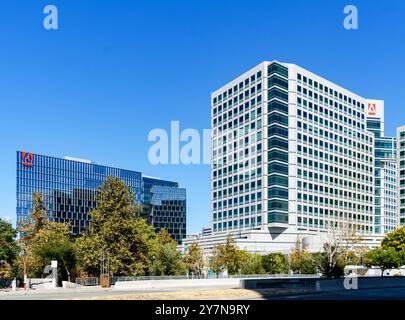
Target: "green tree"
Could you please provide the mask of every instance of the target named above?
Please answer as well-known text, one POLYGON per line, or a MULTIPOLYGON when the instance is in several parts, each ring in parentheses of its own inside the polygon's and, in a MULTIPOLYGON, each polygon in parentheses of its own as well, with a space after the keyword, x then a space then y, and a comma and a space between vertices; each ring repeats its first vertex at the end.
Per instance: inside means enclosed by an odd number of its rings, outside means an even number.
POLYGON ((150 271, 153 259, 154 250, 150 250, 153 244, 156 239, 156 235, 144 219, 140 218, 140 212, 141 208, 135 204, 134 196, 130 190, 123 181, 117 178, 108 177, 106 181, 97 192, 97 208, 90 213, 91 220, 89 230, 76 240, 76 244, 78 252, 80 267, 89 274, 96 275, 100 275, 100 259, 103 252, 108 255, 110 263, 110 272, 115 275, 130 276, 145 275, 150 271))
POLYGON ((12 226, 11 224, 1 219, 0 220, 0 278, 8 278, 12 276, 12 266, 14 261, 18 255, 20 249, 16 239, 17 232, 12 226))
POLYGON ((17 263, 16 270, 20 271, 24 268, 28 276, 33 277, 41 277, 45 266, 49 265, 51 260, 58 260, 58 273, 61 280, 69 280, 70 274, 75 267, 75 252, 72 240, 73 236, 70 230, 70 224, 53 222, 49 220, 46 214, 46 208, 43 195, 39 193, 33 193, 33 208, 28 218, 19 224, 19 230, 21 233, 20 241, 22 245, 23 251, 21 258, 17 263))
POLYGON ((60 223, 50 222, 44 228, 40 230, 32 240, 32 250, 37 262, 39 263, 39 271, 41 272, 46 265, 50 265, 51 260, 57 260, 58 264, 58 273, 59 279, 71 281, 70 280, 71 273, 75 270, 77 257, 76 254, 76 248, 73 241, 71 240, 73 235, 71 234, 69 225, 60 223))
POLYGON ((166 229, 161 229, 158 234, 156 238, 154 246, 150 250, 154 257, 152 272, 153 275, 163 276, 164 275, 184 275, 186 272, 186 267, 182 259, 181 252, 177 250, 177 241, 173 240, 169 234, 166 229))
POLYGON ((262 274, 266 273, 262 265, 262 261, 261 256, 243 250, 239 250, 240 260, 240 269, 237 274, 247 275, 262 274))
MULTIPOLYGON (((33 194, 33 206, 28 218, 24 220, 18 224, 18 231, 21 235, 19 240, 22 250, 21 259, 18 263, 22 265, 19 269, 23 270, 24 274, 34 276, 38 276, 38 260, 33 254, 31 244, 32 240, 40 230, 46 226, 49 222, 46 212, 44 197, 41 193, 35 192, 33 194), (33 274, 30 273, 32 270, 33 274)), ((41 276, 40 272, 39 276, 41 276)))
POLYGON ((241 256, 238 249, 235 245, 232 236, 228 235, 227 239, 225 244, 219 244, 214 248, 212 256, 210 262, 210 267, 215 273, 219 273, 227 270, 228 274, 231 275, 237 274, 239 272, 241 265, 241 256))
POLYGON ((63 257, 69 254, 67 253, 62 254, 64 250, 74 251, 72 239, 73 236, 70 231, 70 225, 68 224, 53 222, 49 221, 37 232, 29 236, 29 241, 25 242, 27 260, 29 261, 27 273, 29 277, 42 277, 43 270, 45 266, 50 265, 51 260, 58 260, 58 272, 60 280, 69 280, 69 274, 74 268, 75 260, 70 256, 68 261, 63 257), (68 244, 69 242, 70 249, 68 250, 68 244))
POLYGON ((380 247, 370 251, 365 254, 365 262, 366 266, 370 267, 375 266, 379 267, 381 270, 381 276, 383 277, 385 270, 390 269, 397 268, 401 266, 401 265, 405 263, 405 251, 398 251, 391 247, 386 248, 380 247))
POLYGON ((301 239, 297 239, 294 247, 290 255, 290 265, 291 269, 294 273, 303 274, 315 274, 317 271, 317 262, 313 259, 313 255, 310 254, 302 243, 301 239))
POLYGON ((304 258, 309 254, 305 249, 303 245, 301 239, 297 238, 293 249, 290 254, 290 266, 291 270, 295 273, 301 273, 301 264, 304 258))
POLYGON ((318 266, 317 259, 316 260, 317 255, 313 254, 308 254, 308 256, 307 254, 301 263, 300 270, 301 275, 302 274, 317 274, 318 270, 318 266))
POLYGON ((46 212, 46 208, 43 194, 34 191, 33 196, 33 207, 27 220, 25 220, 19 223, 18 229, 22 234, 21 240, 28 243, 31 238, 49 223, 49 221, 46 212))
POLYGON ((195 243, 190 245, 188 249, 188 253, 184 256, 184 261, 188 272, 194 275, 199 276, 203 275, 204 270, 205 266, 203 251, 197 243, 195 243))
POLYGON ((19 252, 19 247, 16 239, 17 231, 13 228, 11 224, 1 219, 0 220, 0 260, 11 264, 17 256, 19 252))
POLYGON ((389 233, 387 235, 382 241, 381 246, 384 248, 393 248, 398 251, 405 250, 405 225, 404 225, 389 233))
POLYGON ((283 254, 279 253, 273 253, 266 255, 262 256, 262 264, 264 269, 266 273, 273 274, 287 274, 288 272, 288 262, 286 258, 283 254))

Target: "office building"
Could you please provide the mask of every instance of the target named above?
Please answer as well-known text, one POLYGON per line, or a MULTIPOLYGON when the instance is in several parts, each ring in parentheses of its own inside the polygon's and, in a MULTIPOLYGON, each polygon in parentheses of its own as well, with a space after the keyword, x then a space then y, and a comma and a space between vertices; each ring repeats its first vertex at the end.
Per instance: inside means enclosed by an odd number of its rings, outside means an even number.
POLYGON ((375 174, 374 179, 375 194, 374 203, 374 228, 376 234, 385 234, 395 230, 398 226, 397 199, 398 194, 397 187, 397 154, 396 137, 386 137, 384 134, 384 101, 378 100, 367 100, 367 129, 373 133, 375 138, 374 141, 375 154, 374 163, 374 170, 375 174))
MULTIPOLYGON (((225 239, 228 234, 232 234, 236 243, 240 248, 259 253, 276 252, 289 252, 298 238, 313 251, 319 251, 328 232, 349 229, 362 236, 364 245, 376 246, 382 238, 376 234, 376 225, 374 213, 375 201, 374 174, 375 158, 374 153, 375 135, 367 129, 368 100, 296 65, 273 61, 262 63, 212 93, 212 235, 199 237, 198 242, 208 250, 225 239)), ((185 240, 186 245, 194 240, 185 240)))
POLYGON ((174 239, 181 243, 183 238, 186 236, 186 190, 179 187, 177 182, 172 182, 144 176, 142 180, 143 182, 143 189, 142 193, 143 197, 142 202, 143 206, 143 215, 147 220, 149 224, 155 227, 157 231, 163 228, 167 229, 174 239))
POLYGON ((399 193, 398 201, 399 225, 405 225, 405 125, 397 129, 397 161, 398 171, 397 169, 398 175, 398 195, 399 193))
POLYGON ((17 156, 17 223, 27 218, 32 208, 33 192, 43 193, 48 216, 51 221, 71 223, 73 234, 79 234, 89 226, 90 219, 89 212, 97 206, 96 199, 96 191, 105 181, 108 176, 120 178, 130 189, 134 195, 136 203, 142 206, 142 214, 157 231, 165 227, 175 240, 180 242, 186 236, 186 190, 179 187, 178 183, 155 178, 145 177, 139 172, 99 165, 90 161, 68 157, 58 158, 18 151, 17 156))

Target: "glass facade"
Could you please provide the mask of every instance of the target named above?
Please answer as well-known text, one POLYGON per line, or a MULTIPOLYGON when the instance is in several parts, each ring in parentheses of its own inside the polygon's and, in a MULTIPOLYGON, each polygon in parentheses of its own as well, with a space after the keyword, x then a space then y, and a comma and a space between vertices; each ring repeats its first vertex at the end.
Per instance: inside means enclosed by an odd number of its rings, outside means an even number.
POLYGON ((397 197, 396 182, 396 138, 381 138, 376 138, 375 151, 375 232, 379 234, 382 233, 387 233, 396 229, 397 225, 397 206, 396 201, 397 197))
POLYGON ((73 234, 79 234, 88 226, 90 221, 89 212, 97 206, 96 199, 96 191, 104 182, 108 176, 120 178, 128 186, 135 196, 135 202, 149 208, 153 214, 153 186, 165 186, 165 189, 159 189, 157 193, 162 199, 171 198, 167 201, 181 201, 181 209, 173 210, 170 205, 161 209, 158 214, 168 214, 165 224, 154 225, 154 221, 151 221, 153 226, 159 229, 163 227, 167 228, 174 238, 179 241, 185 236, 186 216, 186 198, 185 189, 178 188, 178 183, 151 178, 143 178, 140 172, 98 165, 88 161, 65 159, 17 151, 17 166, 17 205, 16 209, 17 217, 17 223, 27 218, 32 208, 33 198, 33 193, 38 192, 44 195, 48 216, 51 221, 71 223, 73 234))
POLYGON ((179 188, 177 183, 163 180, 145 177, 143 179, 143 210, 144 216, 148 221, 148 223, 154 226, 157 233, 160 229, 165 228, 172 235, 174 239, 181 243, 182 239, 186 237, 186 189, 183 188, 179 188))
POLYGON ((375 139, 374 142, 374 190, 375 194, 374 201, 374 230, 376 234, 384 234, 392 231, 396 229, 398 225, 397 212, 397 192, 396 161, 397 145, 396 138, 390 137, 384 137, 384 130, 383 109, 381 104, 381 115, 372 115, 368 114, 367 121, 367 129, 374 134, 375 139))
POLYGON ((288 69, 277 63, 273 63, 268 66, 268 102, 267 106, 268 118, 267 122, 268 152, 267 158, 268 162, 267 174, 268 178, 268 223, 281 223, 288 224, 288 180, 289 176, 288 145, 288 69))

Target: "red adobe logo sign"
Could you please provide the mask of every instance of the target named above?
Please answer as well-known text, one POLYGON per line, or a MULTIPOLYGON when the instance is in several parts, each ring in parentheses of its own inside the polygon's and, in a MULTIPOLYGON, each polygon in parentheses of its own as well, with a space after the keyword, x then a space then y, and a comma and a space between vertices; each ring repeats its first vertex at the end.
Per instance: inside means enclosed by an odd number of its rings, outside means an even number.
POLYGON ((28 167, 33 167, 34 157, 33 153, 22 152, 22 165, 28 167))
POLYGON ((374 103, 369 103, 368 106, 368 115, 376 115, 376 104, 374 103))

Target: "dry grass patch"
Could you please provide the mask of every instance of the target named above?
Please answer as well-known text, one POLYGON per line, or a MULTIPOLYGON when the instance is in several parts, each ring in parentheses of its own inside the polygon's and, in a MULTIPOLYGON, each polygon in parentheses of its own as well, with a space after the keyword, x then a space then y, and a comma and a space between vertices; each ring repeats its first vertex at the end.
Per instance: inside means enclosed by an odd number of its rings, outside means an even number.
MULTIPOLYGON (((136 294, 125 294, 105 296, 101 296, 78 298, 81 300, 212 300, 217 299, 221 300, 228 299, 260 299, 265 295, 274 294, 275 296, 281 294, 298 293, 296 289, 292 289, 288 290, 284 289, 268 289, 260 290, 238 289, 215 289, 213 290, 197 290, 178 292, 160 292, 136 294)), ((302 293, 303 289, 298 291, 302 293)))

